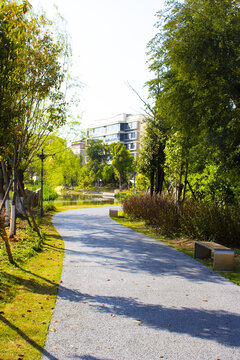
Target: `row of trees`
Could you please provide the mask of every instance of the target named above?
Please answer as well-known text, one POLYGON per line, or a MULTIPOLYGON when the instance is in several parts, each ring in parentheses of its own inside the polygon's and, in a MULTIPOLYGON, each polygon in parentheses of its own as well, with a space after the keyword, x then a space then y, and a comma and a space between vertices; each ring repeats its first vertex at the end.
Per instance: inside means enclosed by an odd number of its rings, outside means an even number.
POLYGON ((114 184, 117 178, 119 182, 119 188, 121 189, 123 184, 129 183, 130 179, 133 177, 134 159, 130 152, 126 149, 125 145, 118 143, 113 143, 109 145, 105 144, 101 140, 96 141, 92 140, 88 142, 87 153, 88 162, 84 166, 81 171, 80 178, 80 183, 84 181, 89 181, 91 185, 91 183, 95 183, 100 181, 104 184, 110 183, 114 184), (87 177, 86 174, 90 174, 87 177))
MULTIPOLYGON (((2 0, 0 10, 0 145, 1 166, 0 171, 0 196, 3 201, 1 208, 5 205, 6 223, 9 219, 8 194, 9 189, 13 186, 13 193, 11 211, 10 238, 15 234, 16 226, 15 206, 17 193, 21 193, 23 200, 27 203, 22 184, 23 175, 34 157, 50 133, 64 124, 66 120, 66 78, 68 70, 68 61, 70 53, 66 36, 58 32, 54 24, 47 20, 45 16, 34 14, 30 3, 26 0, 20 1, 2 0)), ((29 208, 32 225, 28 217, 29 223, 39 232, 29 208)))
MULTIPOLYGON (((56 136, 49 136, 45 143, 44 148, 45 159, 44 162, 44 182, 54 188, 58 186, 71 187, 77 186, 84 189, 102 185, 110 185, 117 186, 118 181, 120 189, 124 183, 126 185, 133 176, 134 158, 126 148, 125 146, 118 143, 113 143, 108 145, 99 140, 95 141, 92 140, 88 142, 86 151, 87 163, 84 164, 84 160, 82 154, 78 155, 74 154, 70 148, 68 148, 66 140, 56 136)), ((33 176, 33 174, 40 174, 41 170, 41 160, 36 156, 32 164, 28 169, 26 179, 28 182, 33 176)))
POLYGON ((146 105, 146 110, 149 115, 139 161, 139 169, 151 179, 151 192, 162 192, 163 186, 167 188, 174 187, 178 203, 184 201, 187 192, 197 199, 206 199, 226 203, 239 203, 240 197, 239 177, 240 173, 240 110, 240 6, 238 1, 232 0, 189 0, 181 1, 169 0, 163 12, 158 12, 157 32, 155 36, 148 44, 149 68, 154 77, 147 84, 149 91, 149 101, 146 105))

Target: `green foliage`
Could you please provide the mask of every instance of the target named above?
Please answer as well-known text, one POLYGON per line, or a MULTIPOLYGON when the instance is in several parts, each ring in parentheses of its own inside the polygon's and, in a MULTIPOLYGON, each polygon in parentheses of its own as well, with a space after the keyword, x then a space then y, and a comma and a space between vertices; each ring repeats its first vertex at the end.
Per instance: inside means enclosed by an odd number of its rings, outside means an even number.
POLYGON ((235 191, 234 185, 229 177, 229 174, 224 174, 222 170, 220 165, 216 165, 212 163, 206 165, 201 173, 191 173, 189 176, 189 181, 193 189, 195 194, 198 199, 204 199, 208 201, 215 201, 221 203, 233 203, 237 198, 237 194, 235 191))
MULTIPOLYGON (((234 0, 223 0, 210 1, 186 0, 181 2, 170 0, 162 13, 158 12, 157 33, 148 46, 149 54, 149 68, 153 75, 152 80, 147 83, 153 104, 154 119, 162 119, 157 123, 150 123, 150 131, 154 132, 154 125, 162 135, 165 129, 164 147, 165 159, 156 161, 160 165, 164 164, 167 180, 178 189, 182 188, 177 197, 179 201, 185 197, 187 182, 190 178, 193 190, 201 197, 216 199, 226 202, 239 201, 239 161, 240 135, 239 131, 240 115, 239 109, 240 99, 240 74, 239 65, 240 43, 240 9, 234 0), (211 179, 211 175, 216 167, 217 169, 215 180, 211 179), (205 179, 209 173, 209 180, 205 179)), ((143 170, 145 165, 150 163, 150 170, 154 171, 156 165, 148 160, 155 143, 149 135, 149 153, 143 151, 143 158, 140 163, 143 170)), ((146 142, 146 151, 148 147, 146 142)))
POLYGON ((88 161, 99 163, 106 163, 109 158, 110 153, 109 155, 108 145, 104 144, 103 141, 99 140, 95 141, 93 140, 89 140, 87 146, 87 151, 88 161))
POLYGON ((165 156, 163 151, 165 146, 165 138, 163 129, 161 129, 161 124, 155 119, 148 119, 145 123, 144 130, 144 134, 141 140, 141 147, 139 155, 138 164, 138 170, 149 177, 152 170, 156 170, 158 164, 164 165, 165 156))
POLYGON ((181 168, 183 160, 183 153, 182 138, 181 133, 177 132, 167 139, 165 151, 166 156, 165 167, 165 172, 168 179, 172 182, 176 184, 179 178, 179 175, 181 171, 181 168))
POLYGON ((119 193, 115 195, 115 197, 118 201, 123 202, 124 199, 129 198, 133 195, 132 194, 131 192, 119 192, 119 193))
POLYGON ((43 213, 48 212, 56 211, 56 207, 55 207, 54 203, 50 202, 43 204, 43 210, 45 212, 43 213))
MULTIPOLYGON (((56 191, 50 186, 48 184, 44 184, 43 189, 43 200, 46 201, 53 200, 57 199, 58 195, 56 191)), ((29 183, 27 183, 25 184, 28 190, 35 191, 42 188, 40 183, 34 185, 29 183)))
POLYGON ((52 22, 48 21, 44 15, 34 15, 29 2, 18 2, 2 0, 0 10, 0 130, 1 144, 0 155, 15 169, 25 171, 34 156, 50 133, 64 124, 66 120, 66 87, 65 79, 67 74, 68 64, 67 60, 70 54, 68 44, 65 37, 60 33, 52 22))
POLYGON ((143 191, 147 190, 147 189, 149 185, 149 181, 148 177, 145 176, 141 174, 137 174, 135 180, 135 185, 136 191, 143 191))
POLYGON ((97 180, 97 174, 94 170, 90 170, 89 166, 91 166, 91 163, 89 164, 90 163, 86 164, 80 169, 79 176, 79 180, 78 184, 80 187, 81 188, 86 190, 91 188, 94 187, 97 180))
POLYGON ((106 183, 107 183, 112 179, 113 171, 111 166, 107 164, 105 164, 102 169, 100 176, 101 179, 106 183))
POLYGON ((50 186, 46 184, 43 187, 43 200, 46 201, 52 201, 58 198, 58 195, 56 191, 54 191, 54 189, 50 186))
POLYGON ((200 201, 199 203, 189 200, 185 202, 181 216, 181 229, 182 233, 194 239, 206 241, 215 241, 221 244, 232 247, 233 246, 240 247, 240 214, 239 210, 231 206, 224 206, 215 202, 200 201))
MULTIPOLYGON (((45 141, 44 152, 46 157, 43 164, 44 168, 44 184, 45 184, 49 185, 49 189, 59 186, 71 187, 78 185, 79 174, 81 167, 81 158, 79 155, 75 155, 67 146, 66 140, 60 138, 52 135, 45 141)), ((36 156, 33 160, 31 166, 28 170, 27 176, 28 180, 30 173, 36 173, 40 178, 41 168, 42 165, 40 159, 36 156)), ((48 187, 44 185, 44 189, 46 187, 47 191, 46 195, 48 195, 48 187)), ((50 200, 54 199, 51 195, 50 200)))
POLYGON ((101 183, 100 182, 104 184, 109 183, 112 178, 112 173, 113 173, 111 165, 108 164, 111 156, 111 149, 112 145, 108 145, 99 140, 97 141, 89 140, 87 146, 87 155, 88 159, 87 163, 81 169, 79 173, 79 187, 86 189, 97 186, 101 183))
POLYGON ((112 164, 113 169, 116 175, 119 180, 119 186, 121 190, 122 183, 127 180, 128 173, 129 174, 133 172, 133 162, 134 158, 128 149, 127 151, 125 145, 118 143, 114 146, 114 150, 112 164))
POLYGON ((127 151, 125 146, 118 143, 106 144, 99 140, 98 141, 90 140, 87 146, 87 150, 88 162, 80 169, 79 174, 79 185, 81 188, 88 189, 92 187, 97 187, 101 184, 102 185, 111 184, 115 182, 114 177, 114 173, 119 180, 122 185, 122 181, 127 182, 130 173, 132 178, 133 164, 133 156, 127 151), (112 158, 112 164, 110 162, 112 158))

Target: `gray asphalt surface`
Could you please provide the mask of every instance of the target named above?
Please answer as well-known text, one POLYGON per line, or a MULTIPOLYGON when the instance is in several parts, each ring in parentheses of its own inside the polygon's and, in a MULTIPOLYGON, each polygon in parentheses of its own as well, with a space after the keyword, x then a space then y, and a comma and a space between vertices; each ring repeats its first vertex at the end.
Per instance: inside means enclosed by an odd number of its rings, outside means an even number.
POLYGON ((65 254, 61 285, 50 328, 48 336, 43 359, 123 360, 155 360, 159 359, 180 360, 240 360, 240 288, 220 276, 193 259, 165 245, 116 223, 108 217, 109 207, 65 211, 54 216, 54 224, 65 241, 65 254))

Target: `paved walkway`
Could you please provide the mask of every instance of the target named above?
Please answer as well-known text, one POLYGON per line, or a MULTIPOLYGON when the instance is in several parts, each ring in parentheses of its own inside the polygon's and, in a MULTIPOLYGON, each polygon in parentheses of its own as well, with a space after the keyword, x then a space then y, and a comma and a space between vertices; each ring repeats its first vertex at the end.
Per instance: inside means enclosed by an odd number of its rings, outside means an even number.
POLYGON ((167 246, 118 224, 108 217, 108 207, 65 211, 54 216, 54 223, 65 242, 65 255, 62 279, 56 306, 50 327, 57 331, 49 332, 43 358, 63 360, 71 359, 94 360, 157 360, 161 359, 178 360, 240 360, 240 287, 233 284, 189 257, 167 246))

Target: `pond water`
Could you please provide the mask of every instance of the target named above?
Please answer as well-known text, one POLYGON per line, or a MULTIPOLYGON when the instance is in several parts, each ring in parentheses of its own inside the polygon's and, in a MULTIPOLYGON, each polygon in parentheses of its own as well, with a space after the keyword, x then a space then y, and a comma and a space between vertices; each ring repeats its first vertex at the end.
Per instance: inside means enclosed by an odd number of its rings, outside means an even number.
MULTIPOLYGON (((103 197, 99 194, 95 193, 97 194, 67 194, 59 196, 56 200, 50 202, 55 204, 59 206, 80 205, 94 205, 109 204, 113 204, 114 202, 114 198, 108 197, 103 197)), ((43 203, 47 203, 47 201, 45 202, 43 203)))

